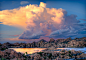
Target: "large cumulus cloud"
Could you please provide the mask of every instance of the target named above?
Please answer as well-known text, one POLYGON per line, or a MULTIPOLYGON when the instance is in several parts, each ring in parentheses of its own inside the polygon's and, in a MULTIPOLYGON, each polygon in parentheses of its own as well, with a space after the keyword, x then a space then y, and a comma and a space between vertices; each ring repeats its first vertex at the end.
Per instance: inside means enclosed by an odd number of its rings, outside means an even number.
POLYGON ((31 4, 24 7, 21 7, 17 9, 10 10, 6 10, 0 11, 1 15, 0 14, 1 19, 0 17, 1 21, 0 22, 2 22, 2 24, 14 26, 24 27, 28 28, 19 36, 19 39, 40 39, 38 38, 43 37, 58 38, 74 37, 81 36, 79 35, 85 36, 86 33, 83 32, 86 32, 86 30, 84 30, 86 25, 86 24, 80 24, 80 21, 76 19, 77 15, 72 15, 74 14, 70 15, 67 15, 67 11, 63 10, 65 9, 59 8, 60 9, 52 8, 46 8, 46 4, 42 2, 41 1, 39 6, 37 5, 31 5, 31 4))

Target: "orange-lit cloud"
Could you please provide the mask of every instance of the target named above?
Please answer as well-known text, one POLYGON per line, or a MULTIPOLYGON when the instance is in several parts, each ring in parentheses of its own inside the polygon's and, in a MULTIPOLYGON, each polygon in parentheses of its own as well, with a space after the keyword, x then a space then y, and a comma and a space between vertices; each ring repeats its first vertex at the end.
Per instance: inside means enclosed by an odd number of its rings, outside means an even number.
POLYGON ((12 9, 14 10, 6 10, 0 11, 0 22, 2 22, 2 24, 7 25, 19 27, 26 27, 26 22, 25 24, 26 20, 26 17, 24 12, 17 9, 12 9))
POLYGON ((78 24, 80 21, 76 19, 77 15, 67 15, 67 11, 65 11, 65 10, 61 8, 58 9, 54 8, 47 8, 45 3, 41 2, 40 3, 39 7, 38 5, 31 5, 31 4, 26 6, 15 9, 9 10, 4 10, 0 11, 0 22, 2 22, 1 24, 9 25, 12 26, 26 28, 26 32, 25 30, 20 36, 19 34, 19 39, 38 39, 42 37, 40 36, 45 37, 51 37, 51 38, 53 37, 58 38, 56 37, 60 38, 63 37, 61 38, 65 37, 74 36, 78 34, 76 33, 80 33, 78 32, 83 30, 80 30, 82 25, 78 24), (77 25, 78 25, 78 27, 74 26, 77 25), (70 34, 69 35, 69 36, 66 35, 70 34))
POLYGON ((48 8, 46 8, 46 4, 42 2, 41 1, 39 6, 37 5, 31 5, 31 4, 26 6, 15 9, 9 10, 4 10, 0 11, 0 22, 3 22, 0 24, 11 25, 9 26, 23 27, 25 28, 27 25, 27 24, 33 27, 37 25, 36 24, 34 21, 42 21, 38 23, 42 23, 45 22, 43 23, 47 22, 54 23, 55 22, 59 24, 63 21, 61 20, 64 20, 63 15, 64 17, 63 11, 65 10, 61 9, 57 9, 53 8, 52 9, 48 8))

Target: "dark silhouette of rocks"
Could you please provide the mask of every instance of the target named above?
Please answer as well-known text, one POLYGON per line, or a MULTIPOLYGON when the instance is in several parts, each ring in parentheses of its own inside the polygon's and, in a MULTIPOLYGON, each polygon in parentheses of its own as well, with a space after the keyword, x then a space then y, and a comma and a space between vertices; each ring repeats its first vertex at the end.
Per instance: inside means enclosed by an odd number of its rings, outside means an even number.
POLYGON ((55 47, 51 47, 41 52, 37 52, 32 54, 27 54, 27 55, 20 53, 18 53, 12 49, 7 49, 3 51, 0 51, 0 59, 2 60, 6 59, 11 60, 61 60, 62 59, 63 60, 68 59, 77 60, 75 59, 79 60, 86 59, 86 54, 82 53, 81 51, 69 50, 62 50, 58 52, 53 51, 51 50, 56 48, 55 47))
POLYGON ((49 42, 52 43, 56 42, 55 41, 52 37, 49 42))
POLYGON ((24 54, 20 53, 18 53, 12 49, 7 49, 3 51, 0 51, 0 60, 8 59, 9 60, 11 59, 18 60, 18 59, 21 60, 29 59, 30 56, 25 56, 24 54))
POLYGON ((86 47, 86 37, 81 37, 83 38, 77 38, 73 39, 69 38, 65 39, 59 39, 55 40, 52 38, 51 37, 50 41, 47 41, 43 39, 39 40, 41 41, 35 42, 35 41, 31 43, 17 43, 19 42, 12 44, 8 42, 3 44, 0 44, 0 50, 3 50, 9 48, 45 48, 53 46, 58 48, 69 47, 79 48, 80 47, 86 47))

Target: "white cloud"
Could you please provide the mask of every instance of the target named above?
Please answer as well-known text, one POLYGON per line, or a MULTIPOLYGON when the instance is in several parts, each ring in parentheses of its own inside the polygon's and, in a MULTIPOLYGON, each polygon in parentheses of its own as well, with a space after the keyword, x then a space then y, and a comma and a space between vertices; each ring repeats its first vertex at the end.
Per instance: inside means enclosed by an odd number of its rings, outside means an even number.
POLYGON ((20 3, 21 5, 29 3, 28 1, 21 1, 20 3))

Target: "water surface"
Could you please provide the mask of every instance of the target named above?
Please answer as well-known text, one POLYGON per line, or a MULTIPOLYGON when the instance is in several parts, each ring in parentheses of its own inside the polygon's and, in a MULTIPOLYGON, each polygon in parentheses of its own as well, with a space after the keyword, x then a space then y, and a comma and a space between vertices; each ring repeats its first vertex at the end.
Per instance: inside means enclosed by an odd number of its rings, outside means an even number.
MULTIPOLYGON (((9 49, 13 49, 17 52, 25 53, 26 52, 29 54, 36 53, 34 52, 39 52, 47 48, 11 48, 9 49)), ((85 53, 86 53, 86 47, 83 48, 57 48, 57 50, 60 49, 59 50, 63 49, 70 50, 81 51, 85 53)))
POLYGON ((36 53, 34 52, 39 52, 47 48, 9 48, 15 50, 17 52, 25 53, 26 52, 29 54, 36 53))

